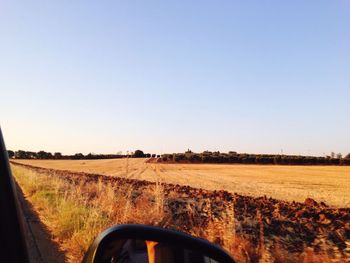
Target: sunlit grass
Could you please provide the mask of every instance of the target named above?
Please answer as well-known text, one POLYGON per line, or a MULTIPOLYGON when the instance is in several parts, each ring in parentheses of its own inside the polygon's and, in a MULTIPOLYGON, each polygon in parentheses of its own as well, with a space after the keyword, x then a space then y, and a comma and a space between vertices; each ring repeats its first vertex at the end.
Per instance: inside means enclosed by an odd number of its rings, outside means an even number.
POLYGON ((12 167, 14 175, 26 196, 39 213, 40 218, 43 222, 52 232, 53 236, 59 240, 70 261, 75 262, 80 260, 90 244, 97 234, 106 228, 114 224, 119 223, 128 218, 119 214, 117 216, 116 211, 127 214, 129 211, 118 210, 114 208, 120 203, 127 204, 129 199, 121 193, 117 197, 111 186, 105 185, 99 182, 86 185, 74 185, 55 177, 37 173, 20 167, 12 167))

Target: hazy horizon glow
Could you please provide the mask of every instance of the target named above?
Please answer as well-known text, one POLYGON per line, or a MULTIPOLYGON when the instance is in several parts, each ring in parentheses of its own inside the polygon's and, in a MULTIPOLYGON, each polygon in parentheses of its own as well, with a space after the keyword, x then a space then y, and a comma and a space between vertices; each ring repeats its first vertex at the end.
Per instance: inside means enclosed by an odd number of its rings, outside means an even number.
POLYGON ((257 153, 280 153, 282 148, 285 154, 323 155, 332 152, 350 153, 350 1, 344 1, 222 1, 218 2, 206 1, 107 1, 103 2, 85 1, 28 1, 24 2, 4 0, 0 5, 0 89, 1 93, 0 120, 8 149, 59 152, 70 154, 78 152, 111 153, 141 149, 146 152, 157 153, 183 152, 188 149, 198 152, 206 150, 226 152, 231 151, 257 153))

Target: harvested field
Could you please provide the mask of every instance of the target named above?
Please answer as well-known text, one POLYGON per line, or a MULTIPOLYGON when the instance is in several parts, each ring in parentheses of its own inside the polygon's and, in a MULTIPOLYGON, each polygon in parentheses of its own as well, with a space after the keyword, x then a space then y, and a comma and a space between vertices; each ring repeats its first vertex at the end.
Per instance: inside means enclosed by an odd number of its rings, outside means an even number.
MULTIPOLYGON (((304 203, 283 201, 265 197, 255 198, 231 193, 224 191, 214 191, 166 183, 158 183, 142 180, 88 173, 66 171, 35 167, 21 164, 21 168, 48 177, 62 180, 72 189, 79 189, 80 193, 86 195, 85 205, 93 204, 98 194, 90 189, 96 189, 92 186, 97 184, 101 190, 103 185, 116 192, 113 198, 122 192, 127 192, 128 201, 122 207, 129 206, 129 217, 121 216, 125 219, 115 221, 115 214, 111 218, 110 213, 121 213, 114 209, 105 209, 107 222, 103 226, 126 222, 148 223, 155 224, 184 231, 194 235, 206 238, 223 246, 233 255, 238 262, 257 262, 261 259, 266 262, 284 262, 288 261, 315 262, 323 262, 331 259, 341 262, 350 257, 350 208, 330 208, 322 203, 318 203, 311 199, 307 199, 304 203), (150 222, 143 222, 145 217, 136 217, 137 213, 133 211, 141 201, 144 212, 145 203, 155 204, 156 208, 153 212, 157 220, 150 222)), ((100 203, 104 200, 100 198, 100 203)))
POLYGON ((153 181, 157 181, 175 184, 186 185, 211 190, 224 190, 234 193, 258 197, 266 195, 281 200, 302 202, 309 197, 314 199, 319 202, 324 202, 331 206, 340 207, 350 207, 350 166, 289 166, 267 165, 235 165, 213 164, 167 164, 145 163, 146 159, 110 159, 108 160, 17 160, 15 161, 40 167, 78 172, 95 173, 106 175, 153 181))

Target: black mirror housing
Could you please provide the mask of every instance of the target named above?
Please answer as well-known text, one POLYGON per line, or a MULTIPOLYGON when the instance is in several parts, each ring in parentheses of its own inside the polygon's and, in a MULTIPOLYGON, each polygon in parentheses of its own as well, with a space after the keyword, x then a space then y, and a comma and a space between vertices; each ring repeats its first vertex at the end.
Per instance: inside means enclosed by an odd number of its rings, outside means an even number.
POLYGON ((99 234, 91 245, 84 257, 83 262, 86 263, 124 262, 135 262, 126 260, 131 255, 125 255, 131 252, 128 246, 133 242, 136 241, 139 251, 141 251, 140 247, 143 243, 146 259, 142 261, 139 256, 137 262, 208 262, 231 263, 234 261, 231 256, 222 248, 203 239, 197 238, 181 232, 152 226, 127 224, 112 227, 99 234), (153 251, 156 253, 163 251, 163 260, 159 256, 151 260, 151 258, 156 256, 151 256, 150 243, 162 248, 153 251), (174 260, 174 257, 178 258, 183 256, 184 258, 174 260), (195 261, 190 258, 197 258, 195 261), (123 260, 119 259, 124 256, 123 260), (168 253, 171 249, 172 253, 168 253), (203 259, 198 260, 199 257, 203 259), (164 255, 166 255, 165 260, 164 255))

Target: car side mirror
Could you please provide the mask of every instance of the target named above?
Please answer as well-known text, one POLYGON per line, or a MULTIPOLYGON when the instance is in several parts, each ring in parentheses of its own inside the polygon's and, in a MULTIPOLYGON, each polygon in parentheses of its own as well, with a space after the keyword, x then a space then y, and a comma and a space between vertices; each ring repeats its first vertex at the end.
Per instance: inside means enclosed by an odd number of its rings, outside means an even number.
POLYGON ((184 233, 152 226, 140 225, 118 225, 110 228, 101 233, 94 241, 85 255, 83 263, 122 263, 127 262, 150 263, 195 263, 230 263, 234 262, 230 255, 221 248, 203 239, 197 238, 184 233))

